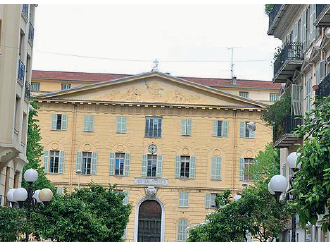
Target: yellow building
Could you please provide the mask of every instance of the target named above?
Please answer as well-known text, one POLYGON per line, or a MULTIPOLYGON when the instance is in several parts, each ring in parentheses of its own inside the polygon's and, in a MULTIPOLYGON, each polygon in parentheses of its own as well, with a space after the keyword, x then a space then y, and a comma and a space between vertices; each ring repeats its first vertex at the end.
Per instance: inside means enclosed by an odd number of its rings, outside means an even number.
POLYGON ((9 189, 20 187, 21 181, 21 175, 23 167, 27 162, 26 154, 27 134, 28 117, 30 94, 30 86, 32 70, 32 58, 33 48, 35 11, 36 5, 32 4, 0 4, 0 103, 0 200, 0 205, 7 205, 6 196, 9 189))
POLYGON ((266 108, 265 104, 231 94, 206 86, 158 72, 150 72, 137 75, 96 83, 59 91, 36 95, 34 99, 40 105, 39 116, 44 154, 42 160, 48 177, 60 191, 65 187, 70 191, 79 186, 86 186, 92 181, 103 185, 118 184, 118 189, 126 192, 125 202, 133 205, 125 237, 129 241, 184 241, 186 237, 186 228, 205 221, 205 216, 215 210, 215 195, 229 188, 234 194, 241 192, 243 182, 249 182, 249 176, 244 173, 244 168, 248 167, 254 157, 272 138, 271 129, 260 124, 255 132, 247 130, 246 123, 251 121, 261 123, 260 114, 266 108))

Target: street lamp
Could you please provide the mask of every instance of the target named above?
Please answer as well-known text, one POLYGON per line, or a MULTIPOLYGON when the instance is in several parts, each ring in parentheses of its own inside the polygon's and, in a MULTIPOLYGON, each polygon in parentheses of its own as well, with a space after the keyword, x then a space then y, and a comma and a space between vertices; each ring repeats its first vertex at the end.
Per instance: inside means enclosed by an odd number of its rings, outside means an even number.
MULTIPOLYGON (((27 209, 27 221, 31 222, 31 209, 37 207, 38 204, 42 202, 46 203, 52 200, 53 194, 51 190, 47 188, 40 190, 33 191, 32 185, 38 178, 38 172, 33 169, 28 169, 24 174, 24 179, 28 182, 29 186, 27 190, 24 188, 10 189, 7 194, 7 200, 13 204, 17 203, 21 209, 23 207, 27 209)), ((26 236, 24 240, 25 242, 29 241, 30 232, 25 232, 26 236)))
POLYGON ((78 176, 78 191, 80 188, 80 174, 82 174, 82 172, 79 168, 76 172, 76 173, 78 176))
MULTIPOLYGON (((293 173, 289 181, 289 187, 287 191, 288 183, 286 177, 285 177, 281 175, 276 175, 272 177, 268 185, 268 189, 270 193, 271 194, 275 196, 277 202, 279 203, 279 199, 282 193, 286 193, 286 196, 284 200, 283 205, 285 205, 287 200, 292 200, 293 202, 296 198, 295 194, 291 194, 293 188, 293 184, 294 180, 296 177, 296 172, 300 169, 301 165, 301 163, 297 164, 297 160, 300 153, 292 152, 287 158, 287 163, 290 169, 292 169, 293 173)), ((296 236, 296 215, 294 212, 292 219, 292 242, 296 242, 295 234, 296 236)))

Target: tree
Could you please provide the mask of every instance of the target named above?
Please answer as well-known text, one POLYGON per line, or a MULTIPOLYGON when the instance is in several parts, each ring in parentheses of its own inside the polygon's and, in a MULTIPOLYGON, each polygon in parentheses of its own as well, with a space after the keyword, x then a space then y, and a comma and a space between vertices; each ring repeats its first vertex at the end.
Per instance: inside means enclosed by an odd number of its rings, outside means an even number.
POLYGON ((131 210, 131 205, 123 205, 124 194, 115 190, 115 186, 109 185, 109 188, 105 188, 100 185, 90 183, 90 187, 77 190, 71 194, 60 195, 56 194, 54 199, 39 212, 34 213, 35 220, 34 222, 35 234, 38 238, 40 236, 45 239, 51 238, 54 241, 58 241, 73 242, 77 241, 82 242, 114 242, 121 241, 131 210))
MULTIPOLYGON (((39 120, 36 118, 38 115, 38 110, 39 108, 36 102, 30 102, 31 106, 35 109, 29 111, 28 126, 27 143, 26 154, 28 162, 23 169, 23 174, 28 169, 32 168, 38 171, 38 180, 33 183, 33 187, 36 191, 37 189, 50 188, 55 193, 55 188, 53 184, 46 177, 43 169, 40 164, 40 158, 43 152, 43 148, 39 141, 41 141, 40 128, 38 124, 39 120)), ((30 187, 23 177, 21 186, 24 188, 30 187)))
POLYGON ((326 207, 330 212, 330 97, 328 96, 317 102, 316 107, 304 116, 303 125, 298 128, 297 133, 299 137, 303 138, 303 145, 296 151, 301 154, 298 157, 297 163, 301 165, 301 169, 296 173, 297 177, 294 182, 293 191, 297 197, 295 204, 299 218, 299 222, 303 227, 309 222, 314 225, 315 225, 318 219, 318 215, 324 215, 321 222, 323 231, 330 230, 330 217, 329 213, 326 213, 326 207))
POLYGON ((269 17, 269 15, 273 8, 275 4, 265 4, 265 12, 269 17))

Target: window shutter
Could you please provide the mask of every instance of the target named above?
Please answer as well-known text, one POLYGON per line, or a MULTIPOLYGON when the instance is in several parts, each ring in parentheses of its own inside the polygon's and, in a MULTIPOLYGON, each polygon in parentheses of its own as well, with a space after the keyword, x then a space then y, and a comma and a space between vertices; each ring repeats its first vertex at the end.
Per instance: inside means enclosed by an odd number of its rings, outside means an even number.
POLYGON ((84 115, 84 122, 83 131, 88 131, 88 121, 89 123, 88 119, 88 115, 84 115))
POLYGON ((189 193, 187 192, 179 192, 179 207, 188 207, 189 205, 189 193))
POLYGON ((320 68, 319 74, 320 72, 320 81, 318 82, 320 82, 324 79, 325 75, 325 71, 326 69, 325 65, 325 61, 321 61, 320 63, 320 67, 319 70, 320 68))
POLYGON ((115 175, 115 155, 114 153, 110 153, 109 158, 109 175, 115 175))
POLYGON ((206 193, 205 196, 205 208, 211 208, 211 194, 210 193, 206 193))
POLYGON ((95 116, 91 115, 89 117, 89 131, 91 131, 91 133, 94 129, 94 117, 95 116))
POLYGON ((51 117, 52 121, 51 126, 51 130, 56 130, 57 116, 57 114, 52 114, 51 117))
POLYGON ((291 84, 291 97, 292 107, 293 115, 301 115, 301 107, 300 96, 301 86, 296 84, 291 84))
POLYGON ((216 169, 217 167, 216 171, 216 175, 218 180, 219 180, 223 179, 221 178, 222 164, 222 159, 221 157, 217 157, 216 162, 217 162, 216 165, 217 163, 216 169))
POLYGON ((122 127, 121 122, 121 117, 117 117, 117 133, 121 133, 121 125, 122 127))
POLYGON ((216 168, 215 170, 216 166, 215 168, 216 164, 216 157, 212 157, 211 162, 211 179, 215 179, 216 177, 216 168))
POLYGON ((245 122, 240 122, 240 138, 244 138, 245 136, 245 122))
POLYGON ((76 171, 78 170, 82 171, 82 152, 77 151, 79 152, 77 152, 76 163, 76 171))
POLYGON ((128 192, 129 191, 125 190, 123 192, 125 196, 123 200, 123 204, 126 205, 128 204, 128 192))
POLYGON ((49 151, 44 151, 44 172, 47 173, 49 172, 49 151))
POLYGON ((250 139, 251 137, 255 137, 255 131, 249 130, 249 135, 250 139))
POLYGON ((304 10, 302 14, 301 21, 302 19, 301 24, 301 40, 303 48, 304 51, 306 47, 306 10, 304 10))
POLYGON ((316 37, 316 25, 315 27, 314 23, 316 20, 316 4, 312 4, 311 6, 312 12, 312 39, 313 41, 316 37))
POLYGON ((56 189, 56 193, 59 194, 63 194, 63 187, 57 187, 56 189))
POLYGON ((189 178, 195 178, 195 156, 190 156, 190 161, 189 174, 189 178))
POLYGON ((181 242, 185 242, 187 237, 187 227, 188 225, 187 220, 181 219, 180 218, 178 225, 178 241, 181 242))
POLYGON ((244 180, 244 158, 240 158, 239 161, 239 180, 242 181, 244 180))
POLYGON ((121 127, 122 133, 126 133, 127 131, 126 124, 127 120, 126 122, 126 117, 122 117, 122 129, 121 127))
POLYGON ((222 130, 223 134, 222 132, 222 137, 228 137, 228 121, 222 121, 223 127, 222 125, 222 130))
POLYGON ((129 175, 130 161, 130 154, 126 153, 125 154, 125 160, 124 171, 124 175, 127 176, 129 175))
POLYGON ((189 205, 189 194, 190 193, 186 192, 184 194, 184 206, 188 207, 189 205))
POLYGON ((219 157, 214 157, 212 158, 211 171, 211 179, 217 180, 221 180, 221 158, 219 157))
POLYGON ((64 163, 65 151, 60 151, 59 154, 59 167, 58 171, 59 173, 63 173, 64 171, 64 163))
POLYGON ((162 155, 157 155, 157 177, 162 177, 162 155))
POLYGON ((191 119, 187 119, 186 121, 187 125, 187 131, 186 135, 191 136, 192 122, 192 120, 191 119))
POLYGON ((62 114, 61 126, 61 130, 66 130, 67 124, 67 115, 66 114, 62 114))
POLYGON ((181 121, 182 125, 182 130, 181 135, 186 135, 186 119, 185 119, 181 121))
POLYGON ((147 175, 147 155, 144 154, 142 157, 142 177, 146 177, 147 175))
POLYGON ((321 68, 320 64, 320 62, 317 66, 316 64, 315 70, 316 84, 317 86, 320 82, 321 75, 320 72, 320 66, 321 68))
POLYGON ((218 122, 219 121, 215 120, 213 122, 213 136, 217 137, 218 135, 218 122))
POLYGON ((294 24, 293 33, 293 43, 294 43, 298 42, 298 23, 296 23, 294 24))
POLYGON ((91 174, 95 175, 97 171, 97 152, 93 152, 92 155, 92 159, 91 170, 91 174))
POLYGON ((183 192, 179 192, 179 207, 183 207, 184 203, 184 201, 183 203, 184 199, 183 192))
POLYGON ((176 156, 175 163, 175 176, 176 178, 180 178, 180 156, 176 156))

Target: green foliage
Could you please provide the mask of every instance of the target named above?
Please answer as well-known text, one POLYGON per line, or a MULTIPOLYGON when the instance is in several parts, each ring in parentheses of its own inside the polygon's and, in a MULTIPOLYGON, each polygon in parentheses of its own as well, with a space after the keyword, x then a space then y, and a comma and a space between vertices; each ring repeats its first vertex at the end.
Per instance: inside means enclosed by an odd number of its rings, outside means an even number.
POLYGON ((330 213, 324 214, 327 207, 330 211, 330 126, 330 98, 329 96, 318 102, 316 108, 312 110, 304 116, 304 120, 303 125, 298 128, 297 133, 301 138, 304 138, 303 145, 296 151, 301 154, 298 158, 297 163, 301 163, 301 168, 297 173, 297 177, 295 180, 293 192, 297 195, 296 205, 301 225, 305 226, 307 222, 314 224, 316 224, 317 219, 317 215, 325 214, 324 216, 322 222, 322 228, 324 231, 328 229, 330 230, 330 213))
POLYGON ((269 15, 273 8, 275 4, 265 4, 265 12, 269 17, 269 15))
MULTIPOLYGON (((22 175, 26 170, 32 168, 38 171, 38 180, 33 183, 33 187, 36 191, 37 189, 50 188, 55 193, 55 188, 53 184, 47 179, 44 173, 43 168, 40 164, 40 158, 43 152, 43 148, 39 141, 41 141, 40 128, 38 124, 39 120, 37 119, 38 113, 37 111, 39 108, 36 102, 32 102, 30 103, 35 110, 30 110, 29 112, 28 127, 27 142, 26 155, 28 160, 28 164, 24 166, 22 175)), ((21 186, 24 188, 28 188, 28 184, 23 177, 21 186)))
POLYGON ((54 241, 67 242, 73 242, 77 241, 82 242, 116 242, 121 241, 131 210, 131 205, 123 205, 124 194, 115 190, 115 186, 111 186, 106 188, 96 184, 90 184, 90 187, 77 190, 71 194, 57 195, 52 200, 49 205, 44 206, 42 211, 33 215, 35 218, 35 235, 46 239, 50 238, 54 241))

